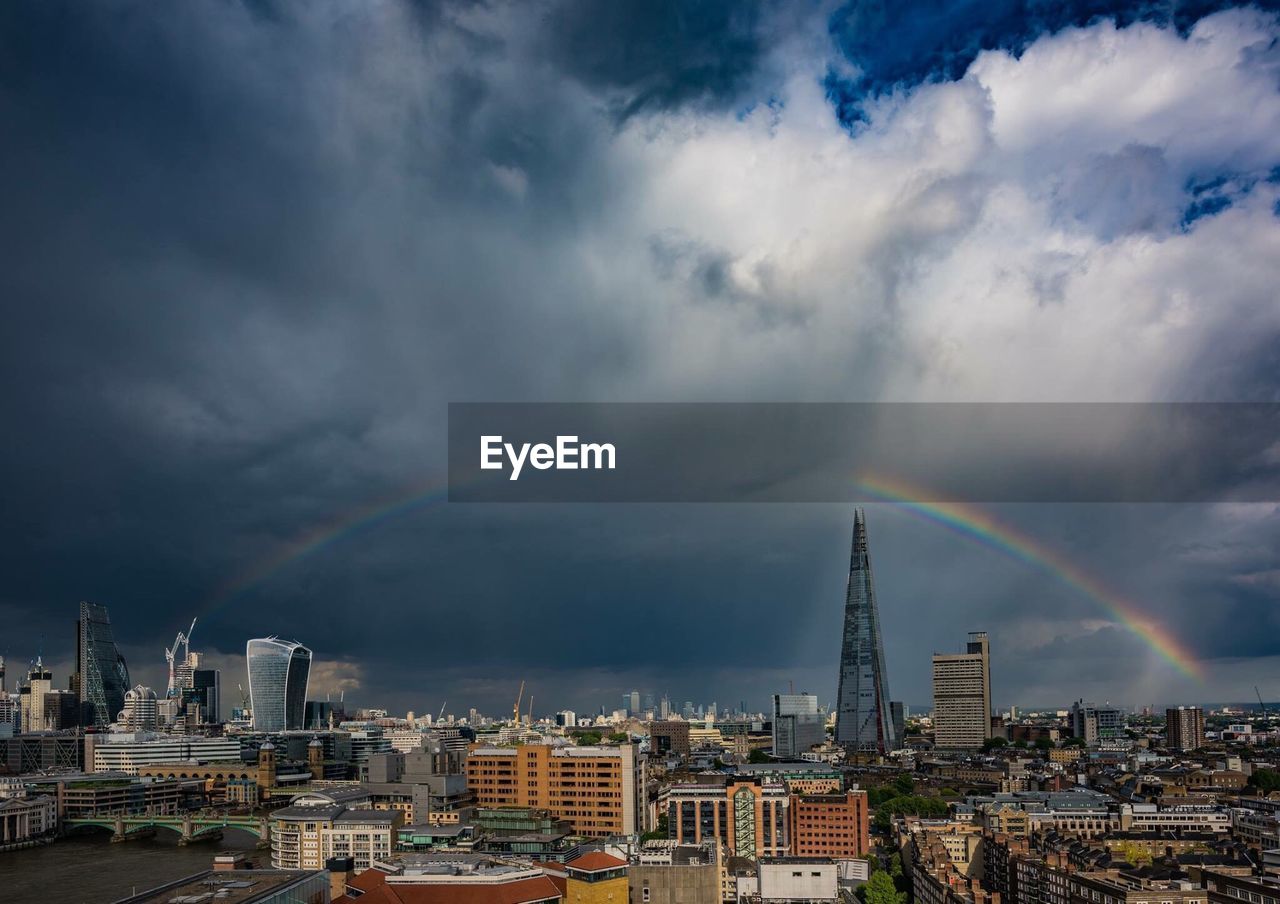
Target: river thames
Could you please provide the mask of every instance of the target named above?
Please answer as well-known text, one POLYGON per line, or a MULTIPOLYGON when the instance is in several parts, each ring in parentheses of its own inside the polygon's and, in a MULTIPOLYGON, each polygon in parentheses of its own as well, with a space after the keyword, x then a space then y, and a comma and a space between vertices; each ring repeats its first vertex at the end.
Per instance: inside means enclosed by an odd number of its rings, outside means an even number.
POLYGON ((11 904, 108 904, 119 899, 210 868, 215 853, 226 850, 242 851, 260 865, 269 864, 270 851, 255 851, 256 838, 236 831, 227 832, 222 840, 179 846, 177 834, 161 831, 155 837, 113 844, 106 833, 60 839, 50 845, 0 854, 0 900, 11 904))

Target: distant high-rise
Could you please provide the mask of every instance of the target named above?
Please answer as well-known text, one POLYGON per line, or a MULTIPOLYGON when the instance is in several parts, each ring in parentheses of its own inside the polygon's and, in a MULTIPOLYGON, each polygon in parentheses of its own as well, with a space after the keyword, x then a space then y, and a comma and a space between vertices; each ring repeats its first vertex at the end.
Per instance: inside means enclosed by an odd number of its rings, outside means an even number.
POLYGON ((202 718, 205 723, 216 724, 221 722, 220 699, 220 670, 195 668, 192 672, 192 686, 189 692, 189 699, 202 707, 202 718))
POLYGON ((1084 740, 1088 747, 1096 747, 1106 742, 1124 738, 1125 714, 1120 708, 1109 705, 1098 706, 1094 704, 1085 704, 1083 700, 1077 700, 1072 706, 1069 716, 1069 725, 1073 736, 1084 740))
POLYGON ((81 707, 81 724, 85 726, 106 726, 112 723, 123 708, 125 694, 130 688, 130 678, 126 661, 116 648, 107 607, 82 601, 76 628, 77 671, 72 683, 79 695, 81 707))
POLYGON ((248 640, 246 651, 253 729, 259 731, 281 731, 304 728, 306 696, 312 655, 310 650, 296 641, 284 641, 274 637, 248 640))
POLYGON ((933 681, 935 746, 942 749, 978 749, 992 736, 991 719, 991 698, 988 636, 985 632, 970 632, 965 652, 958 654, 934 654, 933 659, 933 681))
POLYGON ((42 660, 39 656, 27 674, 25 682, 19 689, 21 701, 21 727, 24 732, 37 732, 47 730, 45 711, 46 696, 52 689, 52 672, 43 665, 42 660))
POLYGON ((825 717, 819 710, 817 696, 808 694, 775 694, 772 698, 772 750, 775 757, 781 759, 796 759, 816 745, 821 744, 826 740, 825 717))
POLYGON ((150 688, 139 685, 126 692, 123 708, 119 716, 119 723, 128 731, 154 731, 158 726, 158 701, 155 692, 150 688))
POLYGON ((859 509, 855 515, 850 567, 846 596, 837 703, 836 742, 856 753, 884 753, 897 748, 900 739, 895 736, 889 705, 889 696, 880 627, 868 550, 865 514, 859 509))
POLYGON ((1184 706, 1166 709, 1166 740, 1168 748, 1172 750, 1193 750, 1205 745, 1205 730, 1204 709, 1184 706))

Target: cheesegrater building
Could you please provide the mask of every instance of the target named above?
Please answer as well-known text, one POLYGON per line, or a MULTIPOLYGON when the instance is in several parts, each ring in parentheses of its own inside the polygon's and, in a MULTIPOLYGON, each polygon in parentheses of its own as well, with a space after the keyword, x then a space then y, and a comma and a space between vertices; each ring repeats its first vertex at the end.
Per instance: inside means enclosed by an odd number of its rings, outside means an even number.
POLYGON ((860 508, 855 514, 850 566, 846 595, 838 690, 835 741, 854 754, 882 754, 896 749, 899 742, 891 712, 880 627, 868 550, 865 514, 860 508))
POLYGON ((79 696, 82 725, 104 727, 113 723, 124 706, 125 695, 131 687, 127 663, 115 644, 108 611, 105 606, 81 601, 77 623, 76 646, 76 672, 72 680, 73 688, 79 696))

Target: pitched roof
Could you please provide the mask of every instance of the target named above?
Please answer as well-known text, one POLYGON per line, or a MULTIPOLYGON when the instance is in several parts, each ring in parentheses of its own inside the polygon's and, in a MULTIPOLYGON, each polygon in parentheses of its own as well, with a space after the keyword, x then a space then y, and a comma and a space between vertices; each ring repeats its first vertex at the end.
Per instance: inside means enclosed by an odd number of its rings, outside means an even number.
POLYGON ((346 904, 357 901, 361 904, 541 904, 545 902, 559 902, 563 899, 560 891, 547 877, 533 877, 500 884, 485 883, 474 885, 450 882, 380 884, 356 898, 345 896, 336 900, 335 904, 346 904))
POLYGON ((615 869, 627 866, 627 862, 600 851, 591 851, 565 864, 567 868, 587 872, 591 872, 615 869))

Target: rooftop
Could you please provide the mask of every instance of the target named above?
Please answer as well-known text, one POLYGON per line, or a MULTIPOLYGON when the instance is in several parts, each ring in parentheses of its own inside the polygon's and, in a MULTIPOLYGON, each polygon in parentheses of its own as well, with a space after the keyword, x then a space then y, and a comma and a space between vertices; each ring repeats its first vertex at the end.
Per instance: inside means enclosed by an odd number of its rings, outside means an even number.
POLYGON ((119 900, 116 904, 210 904, 250 904, 276 894, 301 881, 323 875, 322 871, 235 870, 222 872, 207 871, 119 900))

